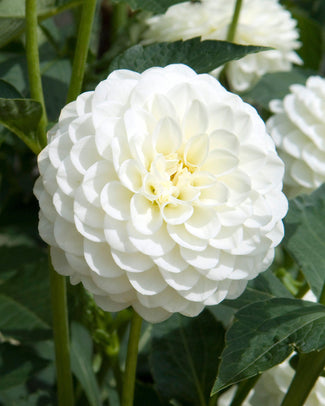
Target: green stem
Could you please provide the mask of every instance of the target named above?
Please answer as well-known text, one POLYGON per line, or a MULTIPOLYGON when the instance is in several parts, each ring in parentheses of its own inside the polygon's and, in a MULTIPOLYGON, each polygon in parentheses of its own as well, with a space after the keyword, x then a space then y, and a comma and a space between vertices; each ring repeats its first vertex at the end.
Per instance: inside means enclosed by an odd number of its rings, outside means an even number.
POLYGON ((74 101, 81 92, 89 46, 91 31, 95 12, 96 4, 96 0, 84 0, 82 10, 78 33, 76 48, 75 53, 72 70, 72 74, 69 88, 67 98, 67 103, 74 101))
POLYGON ((297 369, 288 391, 281 404, 281 406, 303 406, 309 394, 317 380, 319 376, 322 372, 324 368, 325 364, 325 348, 321 351, 316 351, 306 354, 300 354, 297 369))
POLYGON ((230 406, 240 406, 246 398, 248 395, 250 391, 255 385, 260 376, 261 375, 257 375, 253 377, 239 383, 234 397, 231 402, 230 406))
POLYGON ((131 321, 131 325, 128 346, 126 364, 124 376, 122 398, 121 406, 132 406, 133 404, 136 371, 138 348, 139 341, 142 321, 141 317, 134 311, 132 320, 131 321))
POLYGON ((46 134, 47 118, 42 86, 40 69, 38 45, 38 36, 37 31, 38 27, 37 12, 37 0, 26 0, 25 4, 26 24, 26 49, 28 73, 31 97, 41 103, 43 112, 39 125, 38 134, 38 140, 41 147, 45 147, 47 143, 46 134))
MULTIPOLYGON (((297 369, 288 391, 282 402, 281 406, 302 406, 316 382, 318 378, 323 372, 325 365, 325 349, 319 351, 315 351, 305 354, 300 353, 297 369)), ((324 283, 319 302, 319 303, 325 305, 325 285, 324 283)))
POLYGON ((241 8, 242 4, 242 0, 236 0, 235 8, 234 11, 231 24, 230 24, 226 39, 227 41, 232 42, 234 41, 237 26, 239 18, 241 8))
POLYGON ((70 362, 70 356, 69 333, 67 308, 66 289, 66 282, 65 277, 57 274, 50 263, 51 300, 52 304, 53 332, 55 345, 56 367, 57 380, 58 402, 58 406, 74 406, 73 386, 70 362))

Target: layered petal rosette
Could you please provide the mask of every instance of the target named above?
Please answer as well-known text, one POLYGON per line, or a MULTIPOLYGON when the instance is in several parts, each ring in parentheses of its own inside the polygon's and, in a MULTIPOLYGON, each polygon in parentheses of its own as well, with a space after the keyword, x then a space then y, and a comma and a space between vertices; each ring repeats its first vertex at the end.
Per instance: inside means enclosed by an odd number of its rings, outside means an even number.
POLYGON ((281 191, 284 166, 275 151, 275 147, 256 111, 237 96, 226 91, 215 78, 206 74, 198 75, 186 65, 170 65, 164 68, 151 68, 141 74, 125 70, 115 71, 93 91, 84 93, 62 110, 58 124, 49 132, 49 144, 40 154, 38 160, 40 176, 35 185, 35 193, 40 203, 39 231, 42 237, 51 247, 53 266, 60 274, 69 276, 73 284, 80 282, 93 294, 97 304, 105 310, 116 311, 132 306, 146 320, 156 322, 166 319, 175 312, 194 317, 207 305, 214 305, 226 298, 236 298, 242 293, 248 281, 266 269, 272 261, 275 247, 283 237, 282 219, 287 210, 287 200, 281 191))
MULTIPOLYGON (((242 6, 233 42, 237 44, 267 46, 275 49, 248 55, 237 61, 227 63, 227 78, 232 89, 236 91, 244 91, 252 87, 262 75, 269 72, 284 71, 289 71, 293 63, 298 64, 303 63, 295 51, 300 47, 299 36, 296 26, 296 22, 291 16, 289 12, 281 6, 277 0, 244 0, 242 6)), ((165 14, 151 17, 146 21, 150 28, 144 33, 146 43, 154 42, 184 40, 199 37, 203 40, 226 40, 229 28, 232 21, 235 4, 235 0, 201 0, 201 2, 193 2, 187 1, 171 6, 165 14)), ((217 75, 221 70, 217 69, 211 73, 217 75)))
POLYGON ((293 197, 302 193, 310 193, 325 182, 325 79, 318 76, 313 76, 308 78, 305 86, 301 85, 291 85, 290 92, 282 101, 278 100, 273 100, 270 104, 271 111, 275 114, 267 121, 268 129, 277 147, 279 154, 284 161, 286 169, 284 181, 286 193, 288 197, 293 197))

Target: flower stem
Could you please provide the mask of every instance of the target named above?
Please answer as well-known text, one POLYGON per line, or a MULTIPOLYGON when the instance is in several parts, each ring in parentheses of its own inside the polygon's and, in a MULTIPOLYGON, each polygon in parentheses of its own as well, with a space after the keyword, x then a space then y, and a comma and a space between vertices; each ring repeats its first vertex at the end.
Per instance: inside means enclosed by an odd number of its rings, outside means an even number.
POLYGON ((226 40, 230 42, 233 42, 235 37, 236 30, 239 18, 241 8, 242 4, 242 0, 236 0, 235 8, 234 11, 231 24, 230 24, 226 40))
POLYGON ((95 12, 96 4, 96 0, 84 0, 83 4, 82 9, 81 17, 79 25, 77 41, 75 53, 72 70, 72 74, 69 88, 67 98, 67 103, 74 101, 81 92, 85 69, 92 26, 95 12))
POLYGON ((281 404, 281 406, 302 406, 305 402, 317 379, 323 370, 325 363, 325 349, 320 351, 316 351, 306 354, 300 354, 297 369, 288 391, 281 404))
POLYGON ((56 362, 58 401, 58 406, 73 406, 74 404, 72 374, 71 375, 70 358, 69 329, 68 326, 67 301, 66 296, 66 281, 64 276, 57 274, 50 262, 51 301, 52 305, 53 333, 54 337, 56 362))
POLYGON ((230 406, 238 406, 242 405, 242 404, 248 395, 250 391, 255 385, 260 376, 261 375, 257 375, 253 377, 243 381, 238 384, 238 387, 234 397, 231 402, 230 406))
POLYGON ((133 404, 136 370, 138 349, 142 320, 140 316, 134 311, 133 316, 131 321, 131 325, 128 346, 126 364, 124 376, 122 398, 121 406, 132 406, 133 404))
POLYGON ((41 147, 45 147, 47 143, 46 134, 47 118, 42 87, 39 59, 38 42, 38 38, 37 31, 38 27, 37 6, 37 0, 26 0, 25 4, 26 24, 26 49, 28 73, 31 97, 41 103, 43 112, 39 125, 38 134, 38 141, 41 147))
MULTIPOLYGON (((325 366, 325 349, 319 351, 315 351, 305 354, 300 353, 298 364, 295 375, 288 390, 286 395, 282 401, 281 406, 300 406, 304 405, 305 401, 316 382, 319 376, 322 372, 325 366)), ((319 303, 325 305, 325 283, 320 296, 319 303)))

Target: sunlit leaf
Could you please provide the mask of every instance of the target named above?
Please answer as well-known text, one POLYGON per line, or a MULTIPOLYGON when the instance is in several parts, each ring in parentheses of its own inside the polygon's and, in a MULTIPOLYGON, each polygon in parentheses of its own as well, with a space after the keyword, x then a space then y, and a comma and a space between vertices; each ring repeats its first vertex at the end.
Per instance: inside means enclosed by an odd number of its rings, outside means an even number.
POLYGON ((310 195, 305 195, 299 196, 289 202, 289 211, 285 221, 285 234, 284 245, 293 258, 296 260, 312 290, 318 298, 321 294, 325 279, 325 224, 324 220, 325 216, 325 185, 324 185, 310 195))
POLYGON ((276 298, 248 305, 236 313, 236 320, 226 334, 226 346, 221 356, 221 362, 218 376, 213 388, 212 394, 230 385, 254 376, 280 363, 290 355, 294 348, 302 352, 309 352, 323 349, 325 345, 325 306, 297 299, 276 298))

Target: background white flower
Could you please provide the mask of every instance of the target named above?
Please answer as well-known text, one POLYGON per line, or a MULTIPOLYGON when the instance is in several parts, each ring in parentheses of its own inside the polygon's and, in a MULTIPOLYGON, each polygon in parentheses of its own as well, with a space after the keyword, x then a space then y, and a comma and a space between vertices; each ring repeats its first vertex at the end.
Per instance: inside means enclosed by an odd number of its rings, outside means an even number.
POLYGON ((141 74, 125 70, 115 71, 92 92, 84 93, 63 109, 58 123, 49 134, 49 144, 40 154, 38 160, 40 176, 33 188, 41 207, 39 226, 40 235, 50 246, 54 268, 63 275, 69 275, 73 284, 81 281, 104 310, 115 311, 131 306, 146 320, 157 322, 167 318, 175 312, 194 317, 207 305, 214 305, 226 298, 235 298, 241 294, 248 281, 267 268, 273 259, 274 248, 283 238, 282 219, 287 210, 287 200, 281 191, 284 166, 275 151, 275 147, 256 111, 237 96, 228 92, 211 75, 198 75, 186 65, 170 65, 164 68, 151 68, 141 74))
MULTIPOLYGON (((235 37, 233 42, 245 45, 258 45, 272 47, 273 50, 248 55, 237 61, 233 61, 227 64, 227 76, 231 88, 236 91, 243 91, 253 86, 263 74, 268 72, 285 71, 290 70, 293 63, 299 64, 303 63, 294 50, 299 49, 298 33, 295 20, 291 17, 290 13, 281 6, 277 0, 244 0, 243 2, 235 37)), ((152 17, 147 20, 149 28, 144 35, 147 42, 186 40, 196 37, 201 37, 203 41, 208 39, 217 40, 226 40, 227 35, 232 18, 235 4, 235 0, 201 0, 201 3, 184 2, 171 6, 165 14, 152 17)), ((218 74, 220 70, 216 69, 212 74, 218 74)))
POLYGON ((288 197, 293 197, 302 193, 310 193, 325 182, 325 79, 318 76, 313 76, 308 78, 305 86, 299 85, 291 85, 290 92, 282 101, 274 100, 270 103, 270 107, 274 114, 267 122, 267 127, 276 144, 279 154, 284 161, 286 169, 284 182, 285 186, 285 191, 288 197))

